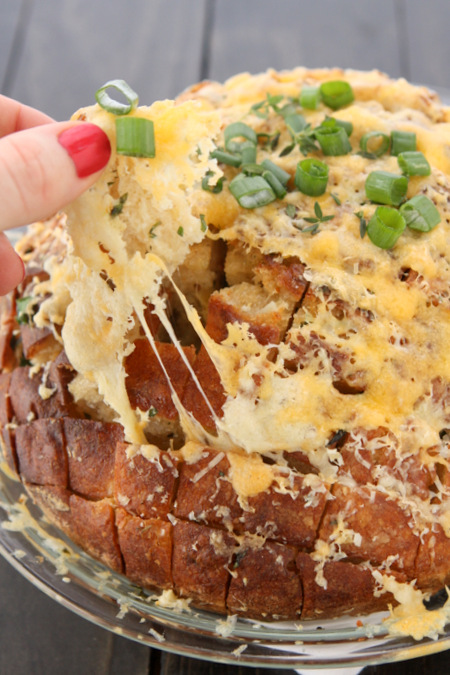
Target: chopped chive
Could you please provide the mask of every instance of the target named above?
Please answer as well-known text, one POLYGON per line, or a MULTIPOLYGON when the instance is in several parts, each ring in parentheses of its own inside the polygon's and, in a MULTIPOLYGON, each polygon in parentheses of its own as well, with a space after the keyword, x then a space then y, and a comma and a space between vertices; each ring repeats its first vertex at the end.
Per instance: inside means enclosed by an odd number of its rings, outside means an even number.
POLYGON ((220 193, 222 191, 224 178, 220 177, 217 181, 216 184, 211 186, 209 183, 209 179, 213 177, 216 174, 212 170, 208 170, 202 180, 201 186, 203 190, 216 194, 220 193))
POLYGON ((430 199, 424 195, 416 195, 401 206, 400 211, 405 220, 408 227, 412 229, 424 232, 428 232, 438 225, 441 220, 441 217, 438 210, 430 199))
POLYGON ((201 230, 202 232, 206 232, 207 230, 207 226, 206 219, 204 214, 200 214, 201 230))
POLYGON ((394 245, 406 227, 406 221, 398 210, 387 206, 378 206, 367 226, 367 233, 371 241, 380 248, 385 249, 391 249, 394 245))
POLYGON ((134 157, 142 157, 153 158, 155 155, 155 147, 154 128, 153 121, 145 118, 137 117, 118 117, 116 120, 116 149, 118 154, 134 157))
POLYGON ((391 154, 396 156, 404 152, 416 150, 416 134, 413 132, 401 131, 395 130, 391 132, 391 154))
POLYGON ((296 170, 295 181, 296 185, 301 192, 310 196, 319 196, 325 192, 328 180, 328 176, 329 170, 326 164, 314 158, 308 158, 299 162, 296 170))
POLYGON ((157 415, 157 410, 154 406, 150 406, 149 410, 148 411, 148 417, 151 418, 157 415))
POLYGON ((431 174, 431 168, 426 158, 422 152, 418 151, 407 151, 400 153, 397 157, 398 163, 400 168, 405 175, 410 176, 418 175, 423 176, 427 176, 431 174))
POLYGON ((120 196, 118 201, 116 203, 111 209, 110 211, 110 215, 111 217, 115 217, 122 213, 123 208, 126 201, 128 197, 128 193, 124 193, 124 194, 120 196))
POLYGON ((150 229, 149 234, 150 238, 154 238, 157 236, 155 231, 157 227, 161 226, 162 224, 162 223, 159 219, 158 221, 154 223, 154 224, 150 229))
POLYGON ((184 234, 184 230, 183 226, 179 226, 178 231, 177 229, 177 233, 179 236, 183 236, 184 234))
POLYGON ((384 171, 373 171, 368 176, 365 183, 365 191, 368 199, 376 203, 397 206, 402 202, 406 195, 408 184, 408 180, 406 177, 384 171))

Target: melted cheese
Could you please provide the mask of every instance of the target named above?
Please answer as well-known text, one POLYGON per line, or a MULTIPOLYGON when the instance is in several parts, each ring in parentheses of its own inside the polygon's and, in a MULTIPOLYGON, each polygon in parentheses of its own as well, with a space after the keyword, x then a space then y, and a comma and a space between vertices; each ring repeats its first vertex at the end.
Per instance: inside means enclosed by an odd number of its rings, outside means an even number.
MULTIPOLYGON (((267 488, 273 479, 270 468, 258 456, 302 450, 327 480, 336 475, 336 451, 326 443, 334 431, 387 426, 410 453, 420 453, 424 437, 430 445, 440 446, 439 431, 446 425, 445 412, 430 396, 430 383, 435 377, 450 382, 450 338, 448 241, 450 149, 450 114, 425 90, 372 73, 296 69, 289 73, 270 72, 254 77, 243 74, 222 85, 209 84, 176 102, 160 102, 132 113, 155 121, 156 158, 147 160, 113 155, 106 171, 92 188, 68 208, 69 256, 46 264, 52 278, 40 289, 51 293, 36 316, 37 325, 62 324, 62 338, 68 358, 79 374, 73 392, 94 392, 124 427, 128 441, 145 444, 144 417, 132 409, 126 396, 124 358, 133 350, 132 337, 140 326, 154 348, 154 340, 144 320, 145 300, 150 300, 208 405, 210 404, 183 353, 169 321, 161 288, 167 282, 179 297, 192 326, 218 370, 226 395, 222 418, 213 413, 218 435, 207 433, 183 406, 170 382, 172 394, 188 444, 184 452, 188 461, 195 461, 205 444, 230 453, 233 486, 242 499, 267 488), (297 96, 303 82, 313 83, 345 76, 355 90, 355 102, 336 115, 353 123, 352 145, 357 144, 365 130, 413 130, 432 167, 431 177, 410 179, 408 196, 424 191, 441 210, 442 223, 428 234, 405 232, 391 252, 382 250, 360 236, 358 210, 369 220, 376 206, 365 203, 364 182, 369 172, 376 169, 399 172, 396 158, 387 155, 372 161, 355 154, 327 158, 332 188, 342 204, 337 205, 328 192, 316 200, 293 190, 285 199, 252 211, 241 209, 226 186, 218 195, 201 190, 201 180, 209 169, 218 178, 224 173, 209 152, 223 143, 223 127, 230 122, 243 119, 257 131, 276 132, 281 120, 274 113, 264 120, 249 113, 250 106, 271 95, 297 96), (306 338, 316 333, 335 350, 345 349, 365 376, 364 392, 349 397, 334 387, 333 371, 327 351, 321 347, 306 366, 292 373, 284 368, 291 347, 281 343, 275 358, 269 358, 271 345, 261 346, 244 325, 230 325, 228 338, 217 345, 206 332, 197 313, 173 282, 173 275, 193 246, 204 238, 200 215, 204 215, 217 236, 228 242, 236 239, 264 253, 298 258, 305 264, 305 278, 318 293, 325 287, 340 301, 373 317, 353 330, 351 320, 337 321, 323 301, 311 321, 298 329, 306 338), (316 235, 301 232, 304 217, 312 216, 315 200, 333 219, 322 225, 316 235), (401 274, 410 268, 419 275, 415 282, 404 282, 401 274), (112 218, 110 209, 127 194, 121 213, 112 218), (286 202, 296 205, 298 215, 293 220, 286 214, 286 202)), ((115 144, 114 117, 95 105, 74 115, 102 126, 115 144)), ((297 148, 280 159, 278 150, 272 158, 291 175, 302 155, 297 148)), ((304 111, 313 126, 323 120, 325 110, 304 111)), ((291 141, 288 131, 282 128, 279 148, 291 141)))

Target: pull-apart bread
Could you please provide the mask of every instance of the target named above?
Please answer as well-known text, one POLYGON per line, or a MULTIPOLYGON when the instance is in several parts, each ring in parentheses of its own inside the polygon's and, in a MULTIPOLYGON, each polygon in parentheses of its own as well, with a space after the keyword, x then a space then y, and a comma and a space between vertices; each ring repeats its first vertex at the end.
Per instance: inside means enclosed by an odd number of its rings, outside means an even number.
POLYGON ((87 552, 147 590, 170 590, 198 607, 263 620, 327 618, 348 613, 367 613, 401 601, 411 589, 429 597, 450 581, 450 181, 450 113, 430 91, 374 72, 299 69, 235 77, 223 84, 203 82, 176 99, 117 113, 101 103, 78 111, 73 117, 100 125, 111 138, 112 161, 94 186, 54 220, 33 225, 19 246, 28 270, 22 285, 1 303, 1 418, 3 458, 50 520, 87 552), (130 149, 116 131, 124 118, 151 120, 155 148, 146 152, 136 124, 129 128, 138 139, 130 149))

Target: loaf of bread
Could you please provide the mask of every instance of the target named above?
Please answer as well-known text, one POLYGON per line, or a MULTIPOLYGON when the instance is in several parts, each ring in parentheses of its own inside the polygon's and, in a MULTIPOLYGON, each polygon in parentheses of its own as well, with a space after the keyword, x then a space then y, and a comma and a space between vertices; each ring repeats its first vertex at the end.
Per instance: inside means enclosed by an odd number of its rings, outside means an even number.
POLYGON ((0 375, 1 446, 5 460, 47 517, 88 553, 147 590, 171 590, 197 607, 262 620, 297 620, 369 613, 399 602, 405 588, 421 589, 425 597, 450 582, 450 303, 450 113, 433 93, 377 72, 299 69, 235 77, 225 83, 203 82, 178 98, 131 110, 129 116, 153 121, 155 157, 136 157, 116 151, 116 115, 97 104, 77 112, 74 117, 100 125, 110 137, 113 152, 110 163, 94 187, 50 221, 34 224, 17 248, 26 262, 27 275, 18 290, 1 300, 0 375))

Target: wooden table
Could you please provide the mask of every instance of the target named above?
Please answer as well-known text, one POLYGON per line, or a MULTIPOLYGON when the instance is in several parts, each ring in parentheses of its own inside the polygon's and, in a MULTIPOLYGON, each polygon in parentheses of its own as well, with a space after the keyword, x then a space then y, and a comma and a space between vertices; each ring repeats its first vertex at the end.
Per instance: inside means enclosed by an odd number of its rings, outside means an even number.
MULTIPOLYGON (((109 0, 0 0, 0 92, 43 110, 57 119, 66 119, 76 108, 92 103, 96 89, 110 78, 125 78, 139 93, 142 104, 161 98, 172 98, 187 86, 203 78, 222 80, 242 70, 259 72, 269 67, 280 68, 340 65, 362 69, 376 68, 433 87, 450 89, 450 3, 446 0, 293 0, 109 0)), ((74 615, 37 590, 6 563, 0 559, 0 675, 147 675, 239 675, 268 672, 264 670, 214 664, 168 654, 113 635, 74 615)), ((402 663, 365 668, 364 675, 413 674, 447 675, 450 671, 449 652, 402 663)))

